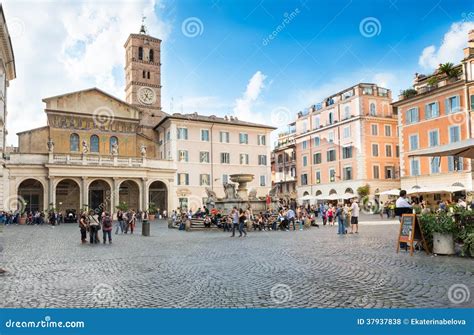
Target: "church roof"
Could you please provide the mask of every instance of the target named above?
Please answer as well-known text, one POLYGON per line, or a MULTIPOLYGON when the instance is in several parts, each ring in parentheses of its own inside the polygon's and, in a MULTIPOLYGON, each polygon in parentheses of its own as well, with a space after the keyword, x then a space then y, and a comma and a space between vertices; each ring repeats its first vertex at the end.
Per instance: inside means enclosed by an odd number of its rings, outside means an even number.
POLYGON ((220 117, 213 115, 208 116, 195 113, 187 114, 176 113, 164 116, 162 120, 155 126, 155 130, 158 127, 168 119, 173 119, 191 121, 197 121, 202 122, 223 124, 235 126, 236 125, 251 127, 260 128, 272 129, 273 130, 277 129, 276 127, 239 120, 238 118, 231 116, 220 117))

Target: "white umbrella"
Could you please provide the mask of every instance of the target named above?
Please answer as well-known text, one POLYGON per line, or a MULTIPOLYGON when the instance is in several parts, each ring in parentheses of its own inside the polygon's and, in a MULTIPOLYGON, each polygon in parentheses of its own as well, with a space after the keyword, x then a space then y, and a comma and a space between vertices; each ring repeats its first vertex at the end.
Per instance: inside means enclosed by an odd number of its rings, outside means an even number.
POLYGON ((400 190, 398 189, 390 189, 392 190, 382 191, 384 192, 379 192, 378 195, 384 195, 399 196, 400 190))
POLYGON ((304 201, 311 200, 315 200, 316 198, 317 197, 307 194, 309 195, 306 195, 300 198, 300 200, 304 201))
POLYGON ((345 200, 355 198, 358 196, 351 193, 345 193, 339 198, 345 200))
POLYGON ((449 186, 442 189, 447 192, 452 193, 463 191, 467 190, 466 189, 466 188, 459 186, 449 186))
POLYGON ((407 192, 408 195, 416 194, 431 193, 436 193, 443 192, 443 190, 434 188, 433 187, 429 187, 421 186, 423 187, 418 186, 414 186, 409 190, 407 192))

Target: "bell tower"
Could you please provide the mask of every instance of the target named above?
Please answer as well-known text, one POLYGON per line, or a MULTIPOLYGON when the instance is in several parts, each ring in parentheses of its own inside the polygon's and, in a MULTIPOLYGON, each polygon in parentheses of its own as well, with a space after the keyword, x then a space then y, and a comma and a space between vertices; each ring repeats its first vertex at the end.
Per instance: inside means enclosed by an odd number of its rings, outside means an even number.
POLYGON ((126 101, 136 107, 143 111, 141 122, 141 126, 152 128, 158 123, 165 114, 162 110, 161 105, 161 64, 160 60, 161 48, 161 40, 157 38, 149 36, 142 21, 142 25, 139 34, 130 34, 124 46, 126 58, 125 61, 125 84, 126 101))

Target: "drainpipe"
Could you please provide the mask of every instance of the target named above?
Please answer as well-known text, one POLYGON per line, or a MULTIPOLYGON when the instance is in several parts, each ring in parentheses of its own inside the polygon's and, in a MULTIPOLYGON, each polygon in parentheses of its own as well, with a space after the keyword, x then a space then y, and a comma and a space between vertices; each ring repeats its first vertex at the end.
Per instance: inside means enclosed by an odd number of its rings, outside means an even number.
POLYGON ((214 191, 214 176, 213 172, 214 170, 213 151, 213 128, 215 124, 213 123, 212 123, 210 131, 210 141, 211 147, 210 156, 211 170, 210 174, 211 190, 214 191))

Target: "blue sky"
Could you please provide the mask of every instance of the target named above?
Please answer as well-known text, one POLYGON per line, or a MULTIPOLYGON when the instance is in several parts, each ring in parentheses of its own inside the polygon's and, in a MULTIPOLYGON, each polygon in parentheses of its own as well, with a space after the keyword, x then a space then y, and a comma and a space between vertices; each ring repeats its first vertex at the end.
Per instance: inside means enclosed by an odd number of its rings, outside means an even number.
POLYGON ((137 33, 144 14, 150 35, 162 39, 162 104, 165 111, 237 116, 242 119, 282 127, 293 119, 298 111, 360 81, 374 82, 393 90, 395 100, 399 91, 410 86, 415 72, 430 73, 441 62, 460 62, 463 48, 467 45, 467 31, 474 28, 474 2, 465 0, 373 0, 292 1, 206 0, 117 0, 27 1, 5 0, 3 5, 15 53, 17 73, 9 88, 8 143, 17 144, 16 132, 46 125, 43 98, 96 86, 124 100, 124 43, 130 33, 137 33))

